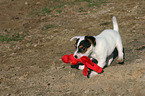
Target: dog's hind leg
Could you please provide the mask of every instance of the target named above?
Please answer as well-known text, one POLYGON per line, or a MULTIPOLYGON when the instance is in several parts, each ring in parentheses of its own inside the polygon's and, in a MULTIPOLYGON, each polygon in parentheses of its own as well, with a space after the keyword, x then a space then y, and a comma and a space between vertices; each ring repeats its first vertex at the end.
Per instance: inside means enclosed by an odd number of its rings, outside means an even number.
POLYGON ((123 64, 124 62, 124 56, 123 47, 121 39, 119 39, 117 43, 117 47, 116 45, 118 52, 118 57, 117 61, 119 64, 123 64))
POLYGON ((107 64, 108 66, 112 63, 113 59, 113 54, 112 54, 107 58, 109 59, 107 64))

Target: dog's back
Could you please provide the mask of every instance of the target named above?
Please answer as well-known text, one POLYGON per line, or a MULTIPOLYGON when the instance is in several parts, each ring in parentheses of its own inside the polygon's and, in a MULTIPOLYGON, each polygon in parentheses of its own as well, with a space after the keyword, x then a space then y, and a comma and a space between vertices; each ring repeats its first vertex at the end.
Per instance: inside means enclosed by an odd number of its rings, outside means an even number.
POLYGON ((97 41, 99 41, 100 45, 101 43, 104 48, 108 48, 109 50, 109 52, 107 52, 109 56, 111 54, 116 46, 118 41, 122 39, 121 38, 120 35, 118 31, 119 31, 119 29, 116 18, 114 15, 112 19, 113 25, 113 29, 107 29, 102 32, 97 36, 95 37, 97 37, 97 41))

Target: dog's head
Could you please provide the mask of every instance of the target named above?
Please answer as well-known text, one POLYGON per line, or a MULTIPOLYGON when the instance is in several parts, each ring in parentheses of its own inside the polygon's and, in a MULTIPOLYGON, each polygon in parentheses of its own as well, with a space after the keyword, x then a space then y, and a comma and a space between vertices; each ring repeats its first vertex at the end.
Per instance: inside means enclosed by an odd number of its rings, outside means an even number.
POLYGON ((73 41, 75 39, 77 39, 75 44, 76 50, 74 53, 75 58, 79 59, 80 58, 83 56, 88 56, 92 53, 93 49, 93 47, 97 46, 96 45, 96 41, 95 37, 91 36, 76 36, 72 38, 71 39, 70 41, 73 41))

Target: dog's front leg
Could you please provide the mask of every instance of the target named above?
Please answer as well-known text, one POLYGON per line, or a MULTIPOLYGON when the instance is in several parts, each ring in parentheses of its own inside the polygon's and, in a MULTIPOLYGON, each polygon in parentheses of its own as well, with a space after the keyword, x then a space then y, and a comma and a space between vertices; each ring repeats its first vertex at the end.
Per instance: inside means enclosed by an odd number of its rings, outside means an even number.
POLYGON ((84 64, 80 63, 77 64, 79 65, 71 65, 71 68, 77 68, 75 69, 83 70, 84 68, 84 64))
POLYGON ((96 64, 102 68, 104 68, 104 67, 106 64, 106 58, 100 60, 98 60, 98 64, 96 64))
POLYGON ((95 71, 91 71, 91 73, 87 76, 88 78, 96 76, 98 73, 95 71))
MULTIPOLYGON (((96 64, 102 68, 106 65, 106 63, 105 59, 101 59, 103 60, 98 60, 98 64, 96 64)), ((91 71, 90 75, 89 76, 89 77, 93 77, 97 75, 98 73, 95 71, 91 71)))

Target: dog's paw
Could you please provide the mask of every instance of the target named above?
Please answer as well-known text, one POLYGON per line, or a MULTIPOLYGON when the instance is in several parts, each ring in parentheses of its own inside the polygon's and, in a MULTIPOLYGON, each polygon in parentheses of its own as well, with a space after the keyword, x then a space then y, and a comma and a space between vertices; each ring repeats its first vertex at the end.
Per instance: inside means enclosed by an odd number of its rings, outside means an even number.
POLYGON ((77 65, 71 65, 71 68, 80 69, 78 70, 83 70, 84 68, 84 64, 83 64, 79 62, 77 65))
POLYGON ((119 64, 124 64, 124 60, 122 59, 118 59, 117 62, 119 64))
POLYGON ((98 73, 94 71, 92 71, 89 73, 90 74, 86 76, 89 78, 96 76, 98 73))

